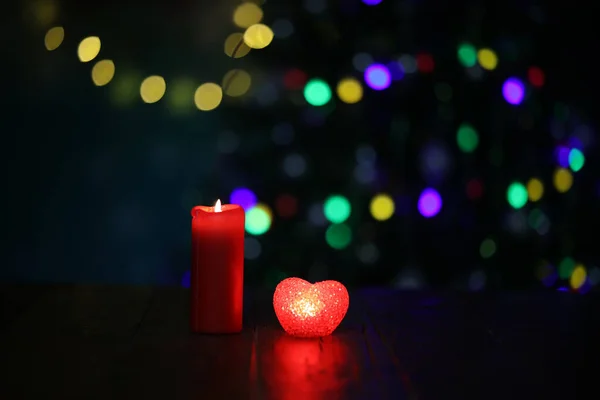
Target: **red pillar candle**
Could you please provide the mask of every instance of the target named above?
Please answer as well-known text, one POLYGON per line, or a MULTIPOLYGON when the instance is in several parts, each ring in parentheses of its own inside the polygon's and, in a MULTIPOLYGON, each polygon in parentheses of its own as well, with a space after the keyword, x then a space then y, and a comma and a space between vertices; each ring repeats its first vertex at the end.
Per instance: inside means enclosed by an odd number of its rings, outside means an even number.
POLYGON ((192 331, 199 333, 234 333, 242 331, 243 295, 244 249, 245 214, 242 206, 231 204, 221 205, 220 199, 214 207, 202 206, 196 206, 191 210, 192 218, 192 244, 191 289, 191 311, 190 322, 192 331))

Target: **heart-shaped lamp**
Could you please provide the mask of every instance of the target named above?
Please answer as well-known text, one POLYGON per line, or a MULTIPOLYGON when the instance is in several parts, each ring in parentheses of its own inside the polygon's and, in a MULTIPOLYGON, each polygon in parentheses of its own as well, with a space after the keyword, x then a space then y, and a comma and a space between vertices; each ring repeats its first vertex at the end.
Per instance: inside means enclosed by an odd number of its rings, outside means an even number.
POLYGON ((346 314, 349 304, 349 297, 348 292, 344 285, 336 281, 329 280, 312 284, 300 278, 287 278, 277 285, 273 298, 273 304, 276 315, 282 327, 288 334, 298 337, 318 337, 330 335, 339 325, 346 314))

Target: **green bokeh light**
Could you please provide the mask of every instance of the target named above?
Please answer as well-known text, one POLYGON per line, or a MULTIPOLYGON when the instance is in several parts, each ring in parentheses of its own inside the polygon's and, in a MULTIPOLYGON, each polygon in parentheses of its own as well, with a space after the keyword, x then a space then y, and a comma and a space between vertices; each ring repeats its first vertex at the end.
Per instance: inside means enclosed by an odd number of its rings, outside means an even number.
POLYGON ((584 154, 578 149, 574 148, 569 152, 568 160, 570 168, 575 172, 577 172, 582 169, 585 163, 585 158, 584 154))
POLYGON ((528 193, 526 187, 522 184, 518 182, 514 182, 508 187, 507 194, 507 199, 509 204, 515 209, 519 209, 523 207, 527 203, 528 197, 528 193))
POLYGON ((339 224, 345 222, 350 215, 351 211, 351 207, 350 203, 347 198, 339 195, 334 195, 327 198, 324 203, 324 214, 328 221, 335 224, 339 224))
POLYGON ((466 43, 462 43, 459 47, 457 53, 458 58, 460 63, 465 67, 472 67, 476 65, 477 61, 477 53, 476 49, 473 45, 466 43))
POLYGON ((350 243, 352 239, 352 234, 351 230, 347 225, 343 224, 333 224, 327 229, 325 237, 328 245, 335 249, 342 249, 347 247, 350 243))
POLYGON ((575 267, 575 262, 572 258, 568 257, 566 257, 560 262, 558 270, 560 279, 569 279, 575 267))
POLYGON ((246 212, 245 221, 245 228, 246 232, 250 234, 255 236, 264 234, 268 231, 271 225, 271 217, 266 210, 260 207, 253 207, 246 212))
POLYGON ((471 125, 467 124, 462 124, 459 128, 457 132, 457 142, 460 150, 466 153, 470 153, 474 151, 477 147, 479 143, 478 135, 475 129, 471 125))
POLYGON ((308 103, 314 106, 322 106, 326 104, 330 101, 332 96, 332 92, 328 84, 324 81, 320 79, 313 79, 308 82, 305 86, 304 91, 304 97, 308 103))
POLYGON ((496 250, 496 244, 493 239, 487 238, 481 244, 480 249, 480 253, 481 257, 486 259, 491 257, 495 254, 496 250))

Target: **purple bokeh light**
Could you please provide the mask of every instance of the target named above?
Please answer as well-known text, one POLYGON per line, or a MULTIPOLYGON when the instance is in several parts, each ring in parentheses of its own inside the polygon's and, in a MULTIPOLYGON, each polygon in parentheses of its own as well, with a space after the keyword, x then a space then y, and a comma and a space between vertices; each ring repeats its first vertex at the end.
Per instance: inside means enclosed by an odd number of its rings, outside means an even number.
POLYGON ((402 65, 399 61, 393 61, 389 63, 388 62, 387 67, 390 72, 390 73, 392 80, 397 81, 402 80, 405 74, 404 69, 402 65))
POLYGON ((503 95, 506 101, 510 104, 515 105, 519 105, 522 101, 524 97, 525 90, 525 86, 519 79, 515 78, 510 78, 505 81, 502 88, 503 95))
POLYGON ((568 168, 569 166, 569 160, 570 148, 563 146, 561 146, 557 148, 556 153, 557 161, 560 166, 564 168, 568 168))
POLYGON ((246 211, 253 207, 257 204, 257 198, 255 194, 249 189, 245 188, 237 188, 231 193, 230 198, 230 203, 239 205, 246 211))
POLYGON ((441 197, 437 191, 430 188, 426 188, 421 194, 418 201, 418 207, 419 211, 424 217, 429 218, 434 216, 438 214, 442 206, 442 201, 441 197))
POLYGON ((379 64, 373 64, 366 69, 364 75, 364 79, 368 86, 375 90, 382 90, 386 89, 390 86, 392 79, 390 72, 386 66, 379 64))
POLYGON ((383 1, 381 0, 362 0, 364 4, 371 6, 377 5, 381 3, 383 1))

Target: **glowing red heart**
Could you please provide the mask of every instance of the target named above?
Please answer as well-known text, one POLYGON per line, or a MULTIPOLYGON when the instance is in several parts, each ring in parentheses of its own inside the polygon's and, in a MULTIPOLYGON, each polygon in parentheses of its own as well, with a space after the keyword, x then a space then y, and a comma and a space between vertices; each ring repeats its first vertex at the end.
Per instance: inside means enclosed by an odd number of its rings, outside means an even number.
POLYGON ((299 278, 287 278, 277 285, 273 298, 273 304, 276 315, 283 329, 290 335, 300 337, 317 337, 330 335, 339 325, 345 316, 349 305, 349 295, 344 285, 336 281, 329 280, 312 284, 299 278))

